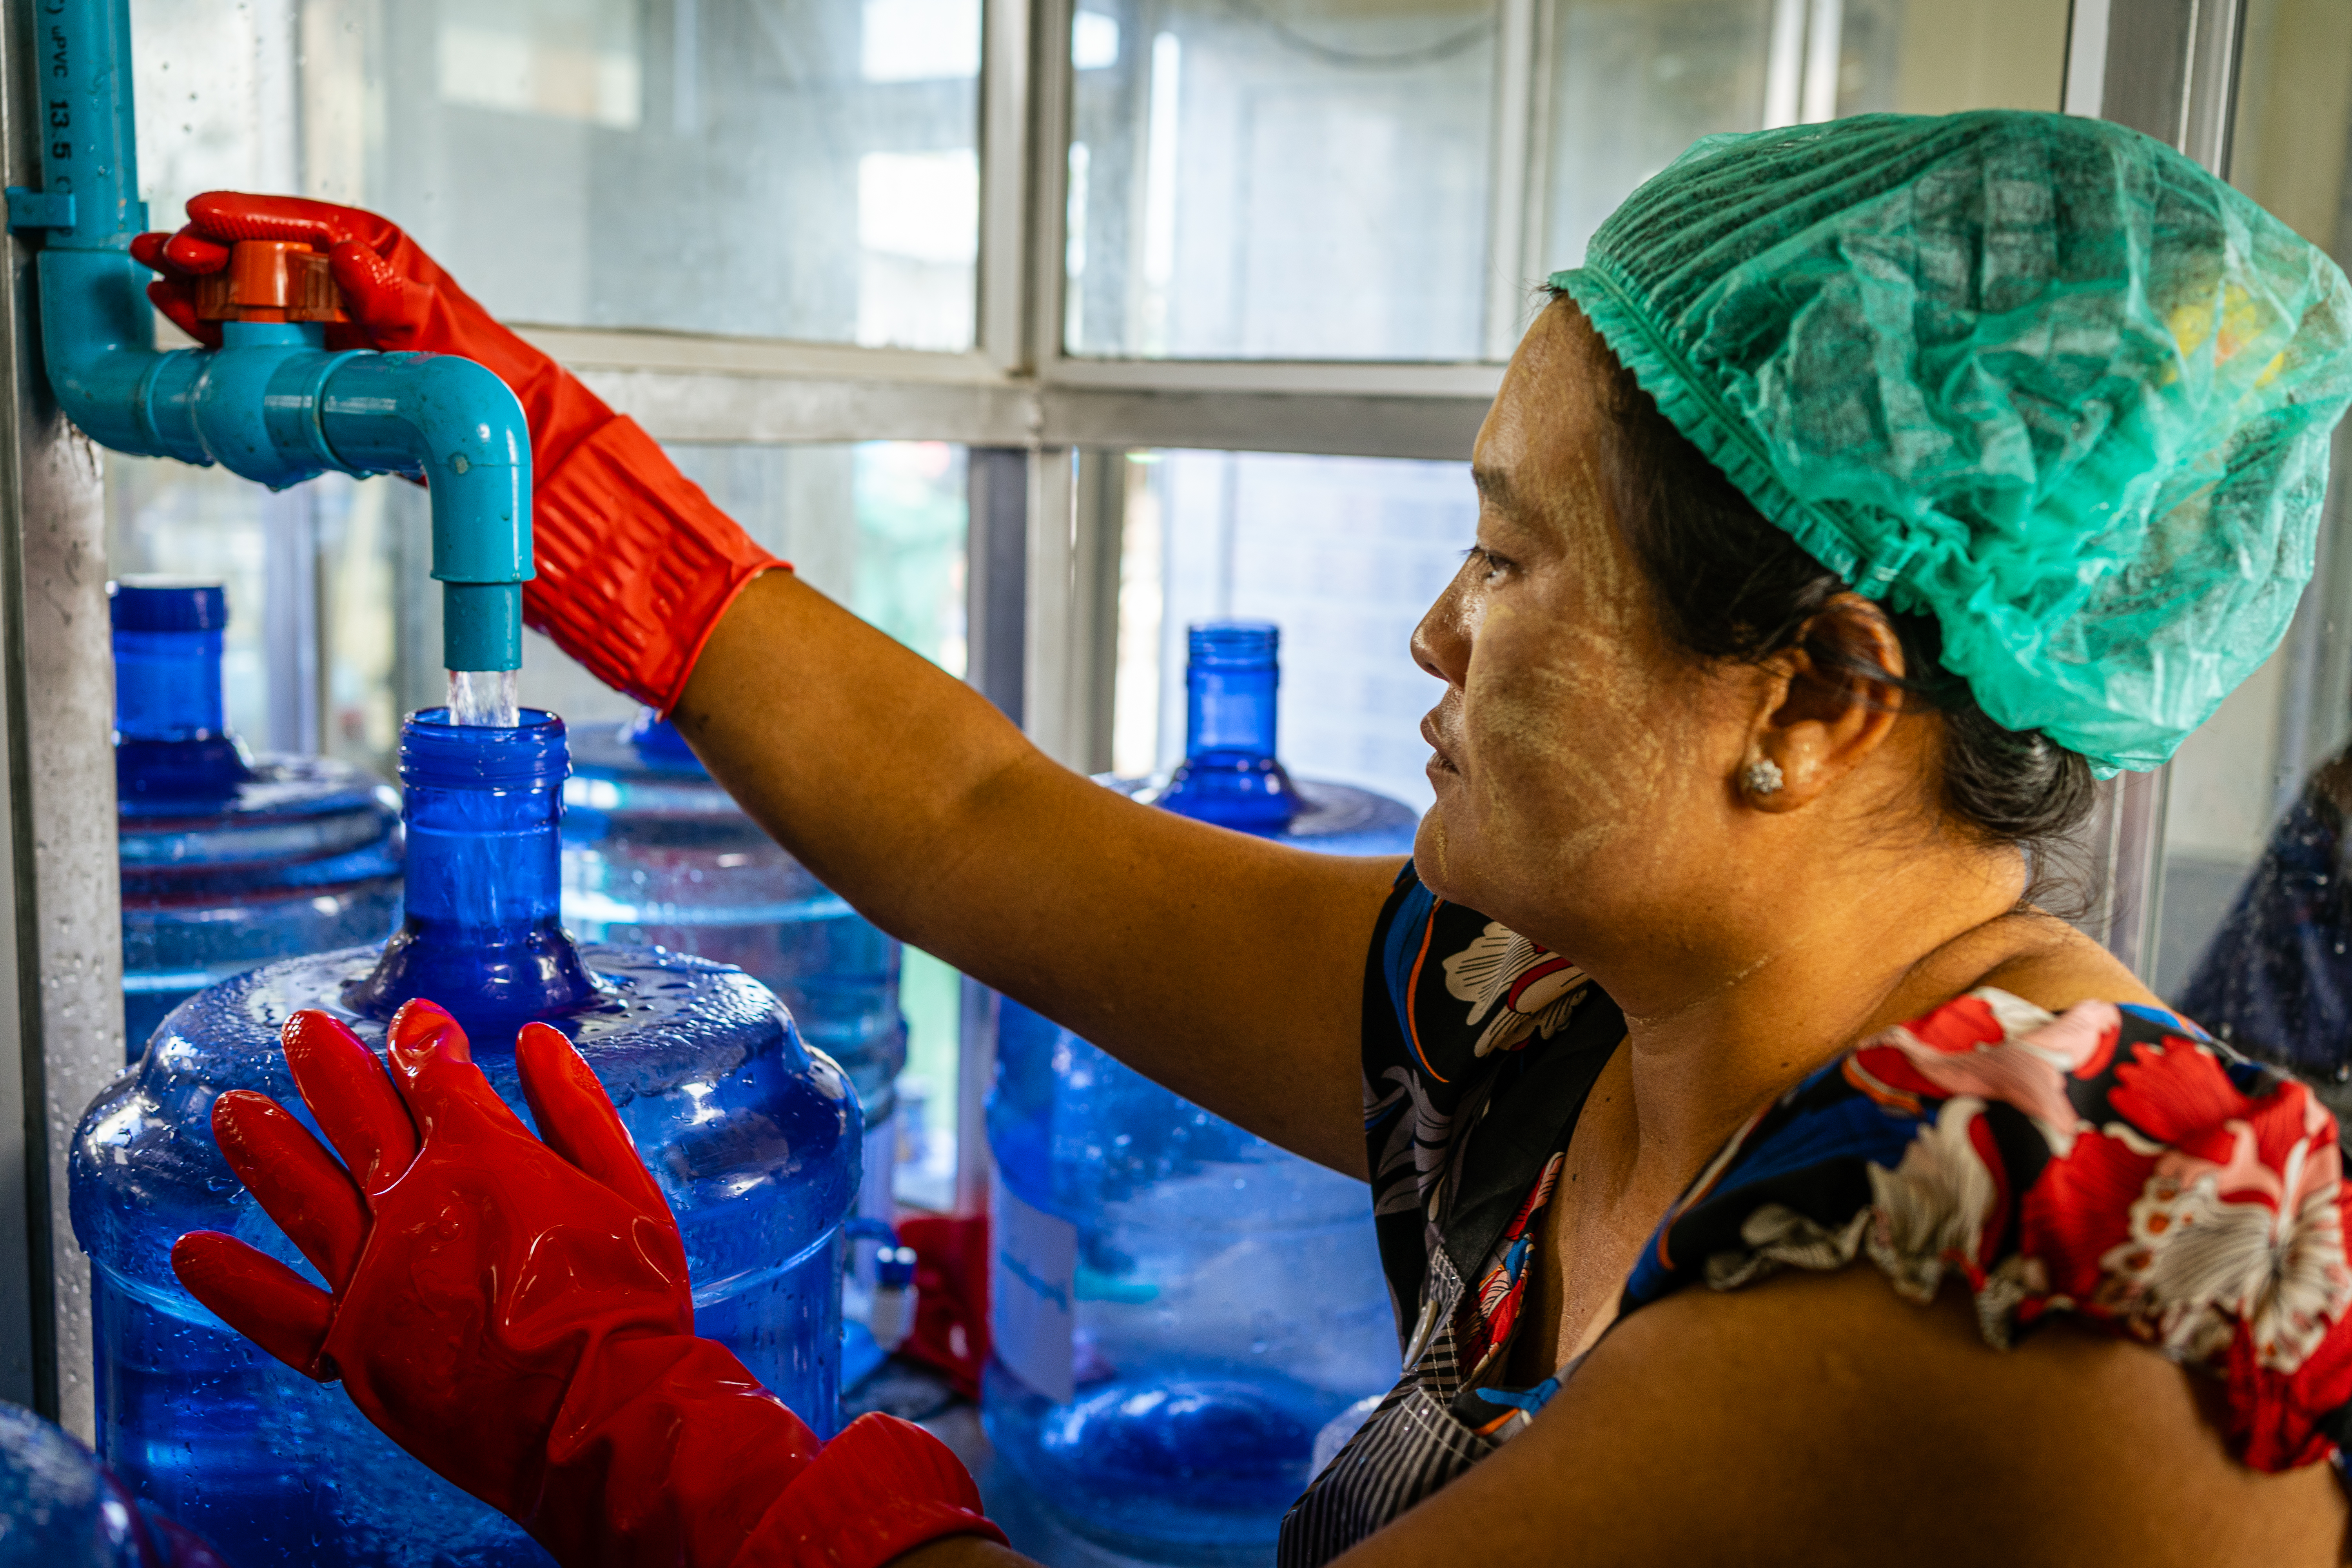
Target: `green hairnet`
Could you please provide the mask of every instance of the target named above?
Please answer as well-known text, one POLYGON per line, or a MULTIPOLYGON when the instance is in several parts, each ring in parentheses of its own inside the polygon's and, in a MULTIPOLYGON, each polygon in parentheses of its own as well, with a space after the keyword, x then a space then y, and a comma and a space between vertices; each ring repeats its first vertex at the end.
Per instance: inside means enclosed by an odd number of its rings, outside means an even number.
POLYGON ((1987 110, 1945 117, 1880 115, 1701 141, 1632 195, 1591 239, 1585 267, 1554 276, 1664 412, 1772 521, 1861 593, 1938 619, 1945 663, 1996 721, 2083 752, 2101 773, 2158 766, 2277 645, 2310 574, 2332 428, 2352 395, 2352 286, 2327 257, 2221 180, 2153 139, 2108 122, 2052 114, 1987 110))

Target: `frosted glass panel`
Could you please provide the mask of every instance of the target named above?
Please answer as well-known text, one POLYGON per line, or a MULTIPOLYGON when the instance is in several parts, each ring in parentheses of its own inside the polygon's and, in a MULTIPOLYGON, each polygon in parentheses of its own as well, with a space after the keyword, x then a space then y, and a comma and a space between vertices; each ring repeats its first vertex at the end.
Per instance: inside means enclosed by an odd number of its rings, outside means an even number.
POLYGON ((1083 0, 1066 40, 1075 91, 1069 155, 1065 342, 1073 353, 1099 356, 1446 360, 1480 358, 1491 289, 1519 292, 1580 258, 1590 233, 1625 195, 1702 135, 1874 111, 2059 106, 2069 5, 2053 0, 1566 0, 1537 9, 1538 69, 1501 50, 1501 10, 1464 0, 1083 0), (1496 151, 1523 145, 1530 175, 1525 189, 1496 186, 1496 151), (1520 233, 1525 253, 1489 258, 1493 242, 1520 233))
POLYGON ((141 190, 157 226, 178 227, 187 197, 215 188, 291 191, 299 187, 296 128, 299 22, 294 0, 251 0, 231 6, 190 4, 187 0, 132 0, 133 70, 141 190))
POLYGON ((1075 15, 1069 43, 1075 86, 1070 168, 1066 340, 1072 353, 1095 355, 1351 359, 1469 359, 1479 353, 1496 42, 1496 8, 1475 0, 1088 0, 1075 15))
POLYGON ((1813 121, 1872 111, 1937 113, 1977 108, 2058 109, 2061 100, 2069 5, 2063 0, 1568 0, 1559 9, 1553 71, 1555 102, 1549 149, 1549 198, 1543 233, 1547 269, 1578 265, 1591 233, 1630 192, 1702 135, 1813 121))
POLYGON ((308 0, 301 12, 301 183, 312 195, 381 210, 404 226, 501 318, 545 324, 648 328, 955 351, 972 342, 979 190, 976 137, 982 0, 308 0))
MULTIPOLYGON (((667 448, 680 468, 764 547, 789 562, 804 580, 960 678, 965 660, 965 554, 969 512, 963 447, 934 441, 784 446, 680 443, 667 448)), ((636 711, 634 700, 609 690, 537 633, 526 633, 522 691, 525 702, 562 711, 574 724, 626 720, 636 711)))

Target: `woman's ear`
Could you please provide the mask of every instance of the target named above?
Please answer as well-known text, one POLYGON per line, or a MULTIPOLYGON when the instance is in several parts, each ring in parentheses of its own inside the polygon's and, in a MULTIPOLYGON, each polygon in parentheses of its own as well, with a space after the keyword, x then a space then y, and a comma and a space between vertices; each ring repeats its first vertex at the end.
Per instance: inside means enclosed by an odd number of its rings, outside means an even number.
POLYGON ((1836 595, 1801 627, 1794 645, 1768 663, 1772 677, 1763 687, 1746 755, 1732 784, 1746 804, 1764 812, 1796 811, 1812 803, 1875 752, 1890 733, 1902 707, 1905 664, 1899 639, 1884 610, 1856 594, 1836 595))

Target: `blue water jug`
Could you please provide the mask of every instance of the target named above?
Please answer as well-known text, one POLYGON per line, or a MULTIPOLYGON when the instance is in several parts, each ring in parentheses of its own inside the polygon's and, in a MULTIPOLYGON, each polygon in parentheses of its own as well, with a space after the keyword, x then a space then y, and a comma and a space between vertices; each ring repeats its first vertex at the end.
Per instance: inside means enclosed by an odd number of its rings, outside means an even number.
POLYGON ((389 789, 350 763, 321 757, 247 756, 225 730, 221 662, 227 606, 219 584, 125 577, 110 592, 116 674, 116 745, 127 1051, 134 1060, 166 1014, 193 994, 268 961, 383 940, 400 922, 402 847, 397 799, 389 789))
MULTIPOLYGON (((891 1182, 896 1162, 896 1081, 906 1062, 908 1030, 899 1005, 900 946, 828 889, 761 829, 709 774, 674 727, 647 710, 627 726, 583 731, 575 741, 562 832, 563 912, 566 926, 583 940, 660 947, 735 965, 772 988, 785 1004, 803 1038, 847 1071, 860 1101, 866 1128, 859 1215, 887 1223, 893 1216, 891 1182)), ((843 1355, 844 1386, 852 1386, 883 1358, 863 1320, 868 1279, 854 1278, 843 1355)))
MULTIPOLYGON (((1237 1563, 1269 1557, 1283 1514, 1307 1483, 1318 1433, 1395 1381, 1399 1352, 1363 1184, 1283 1151, 1180 1098, 1024 1007, 1003 1000, 988 1130, 998 1173, 991 1303, 993 1354, 982 1384, 983 1422, 997 1453, 1062 1523, 1111 1549, 1150 1563, 1237 1563)), ((1275 752, 1278 631, 1256 623, 1210 623, 1190 630, 1187 760, 1163 783, 1109 782, 1164 808, 1308 848, 1349 855, 1409 852, 1417 817, 1402 804, 1359 789, 1291 779, 1275 752)))
POLYGON ((652 949, 574 943, 559 924, 561 791, 569 763, 562 721, 527 709, 517 729, 459 727, 437 709, 410 718, 400 748, 408 850, 404 923, 388 943, 272 964, 195 995, 167 1016, 141 1063, 101 1094, 80 1123, 71 1157, 71 1216, 91 1266, 100 1454, 137 1493, 211 1540, 239 1568, 314 1563, 503 1567, 548 1560, 517 1527, 406 1457, 361 1417, 338 1386, 313 1384, 234 1334, 184 1292, 168 1267, 169 1247, 189 1229, 226 1230, 317 1278, 233 1177, 211 1137, 208 1113, 220 1091, 247 1087, 299 1106, 278 1044, 291 1011, 323 1007, 376 1045, 398 1005, 424 994, 457 1015, 490 1081, 528 1122, 510 1047, 523 1021, 543 1017, 573 1037, 612 1097, 680 1224, 694 1285, 697 1332, 722 1342, 823 1435, 837 1425, 842 1228, 857 1188, 861 1119, 845 1074, 803 1042, 771 992, 738 969, 652 949))

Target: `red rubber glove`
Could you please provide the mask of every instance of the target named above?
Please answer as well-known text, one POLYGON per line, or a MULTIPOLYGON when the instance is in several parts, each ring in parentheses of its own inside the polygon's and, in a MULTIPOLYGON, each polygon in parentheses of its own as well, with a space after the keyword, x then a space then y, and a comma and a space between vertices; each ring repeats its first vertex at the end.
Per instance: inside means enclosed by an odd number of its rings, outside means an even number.
POLYGON ((784 563, 760 547, 685 477, 635 422, 616 415, 567 371, 495 321, 394 224, 362 210, 299 198, 214 192, 188 202, 189 224, 174 234, 147 233, 132 241, 133 258, 163 275, 148 288, 155 306, 192 336, 217 346, 219 325, 196 319, 192 279, 224 268, 237 239, 299 240, 326 251, 352 321, 327 327, 329 346, 447 353, 475 360, 496 373, 520 400, 533 439, 535 578, 525 584, 525 618, 604 681, 667 713, 719 618, 753 576, 784 563))
POLYGON ((390 1028, 391 1075, 346 1027, 320 1012, 297 1013, 285 1026, 284 1049, 299 1089, 342 1163, 277 1102, 248 1090, 223 1093, 213 1111, 215 1135, 232 1169, 334 1289, 331 1296, 253 1247, 220 1233, 192 1232, 173 1247, 173 1269, 196 1299, 286 1363, 320 1382, 338 1378, 369 1420, 434 1470, 519 1521, 565 1566, 875 1568, 926 1542, 964 1532, 1004 1539, 982 1515, 971 1479, 946 1447, 910 1423, 868 1414, 824 1446, 720 1345, 694 1336, 688 1277, 677 1225, 601 1086, 564 1035, 542 1024, 526 1026, 516 1046, 522 1086, 545 1142, 533 1136, 488 1084, 454 1019, 421 1000, 403 1007, 390 1028))

